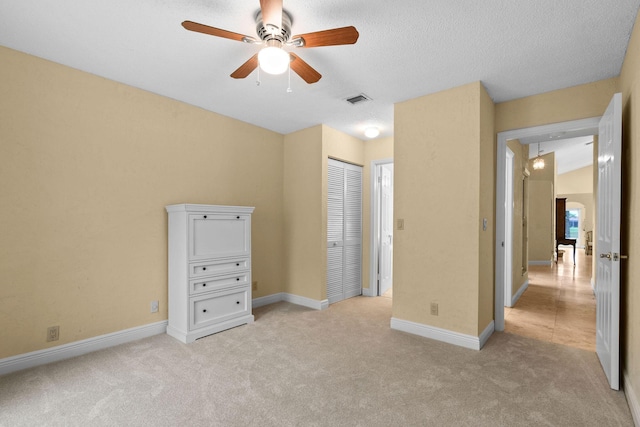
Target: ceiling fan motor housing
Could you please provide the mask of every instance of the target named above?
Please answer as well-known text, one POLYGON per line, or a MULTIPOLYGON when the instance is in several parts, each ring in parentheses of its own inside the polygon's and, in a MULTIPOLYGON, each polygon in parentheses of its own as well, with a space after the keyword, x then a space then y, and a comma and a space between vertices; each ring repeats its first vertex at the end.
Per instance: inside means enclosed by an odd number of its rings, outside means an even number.
POLYGON ((276 40, 283 44, 285 44, 291 37, 291 27, 292 21, 290 15, 283 10, 282 13, 282 23, 281 28, 272 27, 264 24, 261 10, 256 14, 256 31, 259 38, 264 41, 267 42, 271 40, 276 40))

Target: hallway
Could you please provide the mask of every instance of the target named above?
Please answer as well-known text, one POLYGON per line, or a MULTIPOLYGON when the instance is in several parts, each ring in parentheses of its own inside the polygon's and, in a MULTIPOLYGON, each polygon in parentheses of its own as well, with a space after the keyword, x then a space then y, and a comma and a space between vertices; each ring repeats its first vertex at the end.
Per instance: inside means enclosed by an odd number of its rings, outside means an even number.
POLYGON ((505 332, 579 348, 595 352, 596 305, 591 283, 592 256, 585 256, 584 249, 578 248, 576 254, 576 265, 574 266, 571 255, 572 249, 568 246, 562 259, 550 266, 529 266, 529 286, 513 308, 505 307, 505 332))

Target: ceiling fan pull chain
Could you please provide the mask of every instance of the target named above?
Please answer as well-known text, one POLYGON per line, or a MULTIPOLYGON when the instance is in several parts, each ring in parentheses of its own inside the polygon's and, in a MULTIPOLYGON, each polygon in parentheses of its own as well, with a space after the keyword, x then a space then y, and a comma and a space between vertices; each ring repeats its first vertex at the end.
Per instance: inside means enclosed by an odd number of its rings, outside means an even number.
POLYGON ((288 71, 288 87, 286 91, 287 93, 291 93, 292 92, 291 83, 291 63, 289 60, 288 71))
POLYGON ((257 67, 257 78, 256 85, 259 86, 260 86, 261 82, 260 81, 260 67, 257 67))

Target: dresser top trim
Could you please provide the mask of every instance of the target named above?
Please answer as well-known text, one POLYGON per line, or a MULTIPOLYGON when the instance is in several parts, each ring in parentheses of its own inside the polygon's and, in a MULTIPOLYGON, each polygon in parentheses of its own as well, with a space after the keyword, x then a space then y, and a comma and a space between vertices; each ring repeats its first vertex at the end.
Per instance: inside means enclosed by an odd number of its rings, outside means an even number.
POLYGON ((201 204, 176 204, 174 205, 169 205, 165 207, 167 212, 207 212, 230 213, 237 213, 250 214, 254 211, 255 207, 239 206, 209 205, 201 204))

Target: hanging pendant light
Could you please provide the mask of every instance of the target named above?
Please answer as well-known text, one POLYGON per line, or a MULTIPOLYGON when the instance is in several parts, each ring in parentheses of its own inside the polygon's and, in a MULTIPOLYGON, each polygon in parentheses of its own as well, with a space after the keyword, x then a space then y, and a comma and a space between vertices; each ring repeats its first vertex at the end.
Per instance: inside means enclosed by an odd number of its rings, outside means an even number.
POLYGON ((545 161, 544 160, 540 155, 540 143, 538 143, 538 154, 536 158, 534 159, 533 164, 533 169, 536 170, 540 170, 544 169, 545 165, 545 161))

